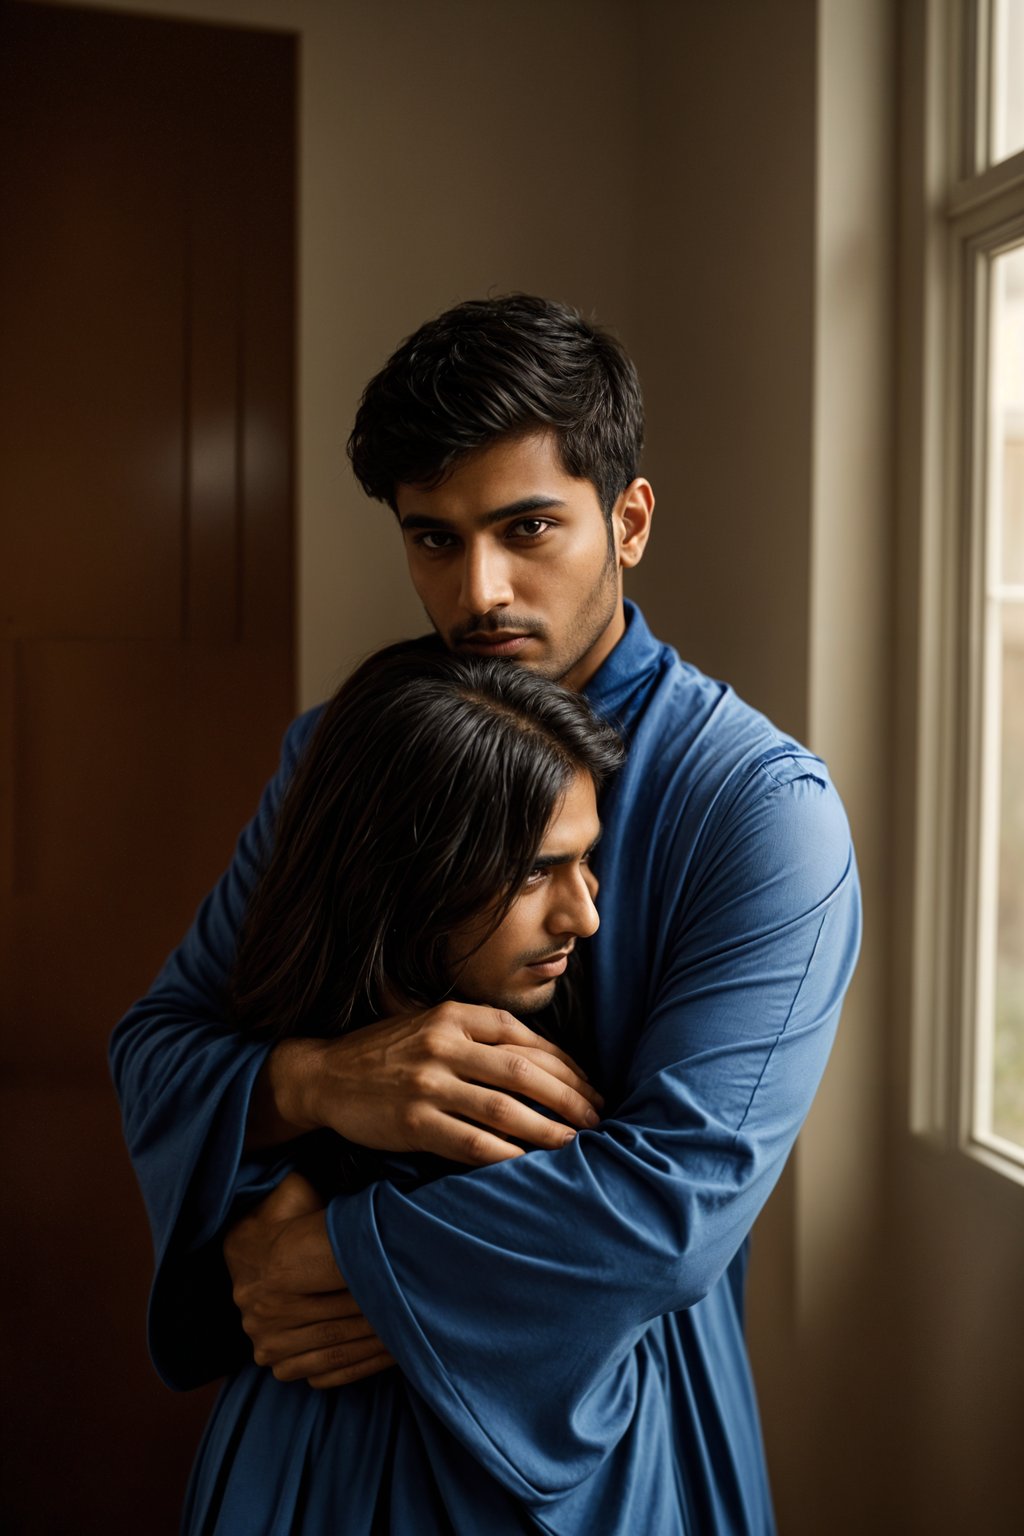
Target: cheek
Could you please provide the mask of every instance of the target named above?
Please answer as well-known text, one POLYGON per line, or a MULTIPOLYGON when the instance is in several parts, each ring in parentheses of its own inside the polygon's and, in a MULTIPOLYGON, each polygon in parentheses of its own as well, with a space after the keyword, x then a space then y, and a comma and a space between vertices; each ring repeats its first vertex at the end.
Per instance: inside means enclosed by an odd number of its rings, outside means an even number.
POLYGON ((592 604, 604 590, 605 584, 603 578, 609 566, 606 545, 596 547, 589 538, 580 538, 575 544, 565 550, 565 558, 550 571, 551 584, 549 588, 561 610, 568 614, 592 604))
POLYGON ((531 944, 530 935, 536 928, 531 926, 531 916, 524 908, 531 904, 521 900, 514 912, 507 918, 498 931, 484 947, 478 957, 481 967, 489 979, 499 980, 509 974, 515 967, 520 955, 536 946, 531 944))
POLYGON ((490 978, 497 978, 506 975, 517 952, 517 945, 514 931, 502 930, 480 955, 482 967, 490 978))
MULTIPOLYGON (((499 984, 507 974, 511 953, 506 926, 484 943, 482 947, 470 955, 460 973, 463 987, 479 998, 484 998, 499 984)), ((463 935, 465 947, 472 947, 473 935, 463 935)))
POLYGON ((441 597, 442 586, 436 572, 426 572, 410 563, 409 572, 413 587, 427 611, 433 614, 442 606, 441 597))

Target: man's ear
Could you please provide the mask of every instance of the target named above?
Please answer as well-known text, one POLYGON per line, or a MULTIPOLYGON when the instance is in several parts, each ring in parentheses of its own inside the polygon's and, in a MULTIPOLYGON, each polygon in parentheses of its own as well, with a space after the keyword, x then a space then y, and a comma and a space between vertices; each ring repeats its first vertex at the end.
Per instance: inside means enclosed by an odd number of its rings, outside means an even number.
POLYGON ((621 494, 613 511, 612 519, 615 532, 619 567, 625 569, 637 566, 643 555, 649 535, 655 503, 654 493, 649 481, 639 476, 631 482, 621 494))

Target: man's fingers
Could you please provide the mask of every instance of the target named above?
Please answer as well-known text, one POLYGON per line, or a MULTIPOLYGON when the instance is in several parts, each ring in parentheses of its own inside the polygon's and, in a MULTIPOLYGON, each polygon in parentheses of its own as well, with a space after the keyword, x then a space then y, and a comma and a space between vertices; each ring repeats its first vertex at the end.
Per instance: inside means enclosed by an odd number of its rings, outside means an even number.
POLYGON ((383 1352, 383 1345, 377 1336, 371 1333, 368 1337, 350 1342, 330 1346, 323 1349, 308 1351, 275 1363, 272 1368, 273 1374, 280 1381, 305 1380, 339 1371, 347 1371, 372 1359, 383 1352))
MULTIPOLYGON (((521 1095, 545 1106, 578 1128, 592 1128, 599 1123, 599 1116, 593 1104, 573 1087, 556 1077, 516 1050, 498 1047, 472 1046, 467 1048, 462 1071, 475 1082, 504 1089, 508 1093, 521 1095)), ((504 1124, 488 1114, 484 1122, 504 1130, 504 1124)), ((453 1104, 454 1112, 477 1114, 453 1104)), ((546 1146, 560 1144, 545 1138, 538 1144, 546 1146)))
POLYGON ((333 1293, 344 1285, 344 1277, 338 1269, 327 1234, 325 1214, 322 1208, 311 1214, 297 1217, 280 1230, 278 1243, 275 1248, 273 1268, 267 1274, 272 1289, 300 1295, 319 1293, 333 1293))
POLYGON ((520 1148, 479 1126, 461 1121, 449 1113, 433 1110, 424 1114, 420 1125, 417 1144, 421 1149, 470 1166, 486 1166, 524 1155, 520 1148))
POLYGON ((534 1147, 556 1151, 574 1139, 577 1131, 560 1120, 553 1120, 499 1090, 472 1084, 456 1084, 451 1088, 451 1113, 498 1132, 501 1137, 525 1142, 534 1147))
POLYGON ((487 1044, 504 1043, 531 1048, 557 1058, 585 1082, 586 1077, 572 1057, 541 1035, 530 1029, 505 1010, 474 1006, 460 1008, 460 1025, 471 1039, 487 1044))
POLYGON ((541 1069, 554 1076, 574 1089, 591 1103, 594 1108, 600 1111, 604 1105, 604 1098, 589 1081, 580 1077, 576 1069, 569 1066, 560 1059, 525 1046, 515 1046, 515 1053, 531 1061, 541 1069))
POLYGON ((274 1333, 267 1333, 254 1340, 254 1360, 257 1365, 266 1366, 303 1355, 369 1339, 375 1339, 373 1327, 361 1313, 351 1318, 326 1320, 274 1333))
POLYGON ((241 1286, 236 1288, 235 1299, 241 1313, 243 1328, 255 1344, 287 1331, 319 1323, 362 1317, 358 1304, 349 1290, 306 1295, 268 1294, 256 1286, 249 1289, 241 1286))
POLYGON ((357 1365, 338 1371, 329 1372, 309 1378, 308 1385, 317 1389, 340 1387, 384 1371, 396 1365, 395 1359, 386 1353, 380 1353, 357 1365))

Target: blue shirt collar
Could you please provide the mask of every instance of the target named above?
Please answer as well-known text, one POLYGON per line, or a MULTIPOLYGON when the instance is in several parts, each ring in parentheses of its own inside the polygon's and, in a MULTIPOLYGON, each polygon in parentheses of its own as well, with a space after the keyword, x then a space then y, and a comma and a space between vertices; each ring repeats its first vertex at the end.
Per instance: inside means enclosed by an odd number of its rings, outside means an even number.
POLYGON ((619 710, 638 685, 657 668, 664 647, 651 633, 639 608, 627 598, 624 603, 626 629, 623 636, 582 691, 594 710, 603 716, 619 710))

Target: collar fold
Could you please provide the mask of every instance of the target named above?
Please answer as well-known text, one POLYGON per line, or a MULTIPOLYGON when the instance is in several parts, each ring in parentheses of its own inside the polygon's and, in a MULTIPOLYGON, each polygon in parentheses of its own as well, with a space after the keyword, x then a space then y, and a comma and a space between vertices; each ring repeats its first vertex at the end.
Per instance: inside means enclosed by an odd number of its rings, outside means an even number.
POLYGON ((603 715, 620 712, 628 699, 658 668, 664 647, 651 633, 639 608, 630 599, 624 599, 626 626, 624 635, 582 691, 595 711, 603 715))

